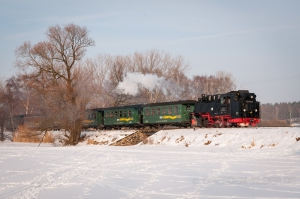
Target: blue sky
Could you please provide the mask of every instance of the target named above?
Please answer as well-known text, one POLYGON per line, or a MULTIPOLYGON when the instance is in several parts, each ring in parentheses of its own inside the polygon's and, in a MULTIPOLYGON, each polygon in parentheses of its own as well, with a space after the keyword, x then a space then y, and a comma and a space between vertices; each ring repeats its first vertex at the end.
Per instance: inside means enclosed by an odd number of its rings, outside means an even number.
POLYGON ((256 93, 258 99, 263 103, 285 102, 300 101, 300 1, 296 0, 210 0, 203 1, 199 0, 171 1, 165 0, 155 1, 131 0, 116 1, 68 0, 54 1, 32 0, 23 1, 15 0, 0 0, 0 76, 9 77, 16 73, 13 64, 15 60, 14 50, 25 41, 31 41, 33 44, 46 39, 45 32, 49 26, 73 23, 82 26, 86 26, 90 32, 90 36, 95 40, 96 46, 89 48, 85 57, 93 57, 99 54, 124 55, 131 54, 137 51, 145 51, 153 49, 161 50, 176 55, 182 55, 190 64, 189 77, 196 75, 213 75, 220 70, 230 72, 235 77, 239 89, 246 89, 256 93))

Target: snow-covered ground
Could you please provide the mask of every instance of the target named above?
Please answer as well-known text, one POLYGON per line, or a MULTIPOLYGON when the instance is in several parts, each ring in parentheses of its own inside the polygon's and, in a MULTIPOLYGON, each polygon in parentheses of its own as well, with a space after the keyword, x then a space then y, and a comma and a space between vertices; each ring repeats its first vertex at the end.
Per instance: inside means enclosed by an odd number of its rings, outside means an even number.
POLYGON ((300 198, 300 141, 295 141, 300 135, 300 128, 256 128, 226 129, 169 130, 161 131, 151 137, 145 142, 135 146, 125 147, 108 146, 108 144, 122 138, 128 132, 85 132, 86 140, 75 147, 55 147, 51 144, 42 144, 38 149, 37 144, 14 143, 7 141, 0 143, 0 198, 154 198, 270 198, 300 198), (93 145, 87 145, 88 139, 96 141, 93 145))

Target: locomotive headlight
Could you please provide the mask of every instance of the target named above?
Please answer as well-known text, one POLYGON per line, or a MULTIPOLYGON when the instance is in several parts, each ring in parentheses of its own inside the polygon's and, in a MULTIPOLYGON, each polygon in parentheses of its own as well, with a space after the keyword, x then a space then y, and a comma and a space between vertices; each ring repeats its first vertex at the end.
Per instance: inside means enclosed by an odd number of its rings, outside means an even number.
POLYGON ((244 113, 246 110, 247 109, 243 109, 244 113))
POLYGON ((255 112, 257 112, 257 109, 255 109, 255 112))

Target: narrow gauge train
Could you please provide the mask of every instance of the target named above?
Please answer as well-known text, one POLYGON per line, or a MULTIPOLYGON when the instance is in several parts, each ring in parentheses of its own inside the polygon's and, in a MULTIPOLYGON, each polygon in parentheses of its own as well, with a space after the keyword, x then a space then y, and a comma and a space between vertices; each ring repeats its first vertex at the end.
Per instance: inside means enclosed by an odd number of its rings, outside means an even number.
POLYGON ((165 126, 187 127, 191 125, 191 114, 197 101, 191 100, 187 100, 185 101, 176 101, 172 102, 156 103, 135 105, 116 107, 107 108, 99 109, 91 109, 86 112, 86 118, 83 122, 83 128, 85 129, 89 128, 106 129, 137 128, 138 129, 149 127, 154 127, 159 128, 165 126))
POLYGON ((86 117, 83 123, 83 128, 111 129, 134 128, 145 128, 149 127, 160 128, 165 126, 186 127, 231 127, 256 126, 260 121, 260 108, 259 103, 256 99, 256 95, 246 90, 241 90, 237 91, 232 91, 224 94, 212 95, 204 95, 196 101, 192 100, 157 103, 134 105, 118 107, 91 109, 86 111, 86 117))

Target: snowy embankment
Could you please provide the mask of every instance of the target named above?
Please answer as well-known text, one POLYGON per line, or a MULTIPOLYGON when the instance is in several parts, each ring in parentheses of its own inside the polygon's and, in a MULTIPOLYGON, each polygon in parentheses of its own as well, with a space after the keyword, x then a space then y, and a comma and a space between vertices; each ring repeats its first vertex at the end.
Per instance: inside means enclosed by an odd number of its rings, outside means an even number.
MULTIPOLYGON (((239 148, 246 149, 252 149, 276 147, 287 147, 293 145, 298 137, 300 138, 300 128, 294 127, 295 128, 285 127, 280 128, 276 127, 265 127, 263 128, 212 128, 208 129, 204 128, 200 128, 195 130, 191 129, 163 130, 156 133, 138 145, 153 145, 174 146, 197 147, 211 148, 214 147, 218 148, 223 147, 229 147, 237 149, 239 148)), ((136 131, 86 131, 82 133, 86 139, 78 145, 94 144, 99 145, 109 145, 114 142, 123 138, 128 135, 136 131)))
POLYGON ((169 130, 161 131, 157 133, 149 138, 146 144, 161 145, 181 146, 192 147, 215 146, 220 147, 228 147, 250 149, 274 147, 276 146, 280 147, 284 147, 290 146, 297 142, 296 138, 300 136, 300 128, 290 128, 286 127, 280 128, 273 128, 242 128, 238 129, 234 128, 226 128, 196 129, 195 131, 191 129, 189 130, 169 130))
POLYGON ((57 198, 212 198, 245 198, 249 199, 258 198, 300 198, 300 141, 295 141, 300 135, 300 128, 243 128, 241 129, 209 129, 161 131, 148 138, 148 143, 125 147, 107 146, 113 140, 121 139, 124 135, 131 132, 86 132, 85 142, 73 147, 54 147, 50 144, 42 144, 39 149, 36 144, 15 143, 9 142, 0 143, 0 198, 40 198, 44 199, 57 198), (87 145, 88 139, 96 141, 98 145, 87 145))

